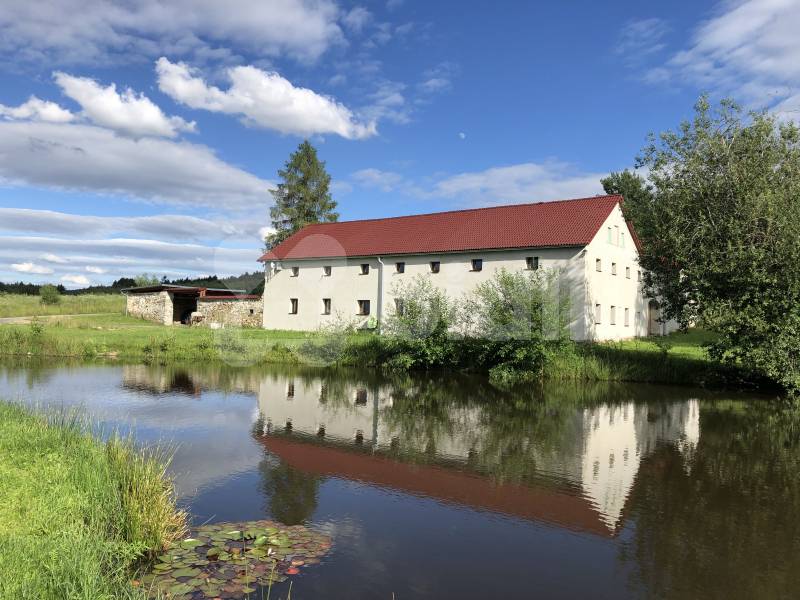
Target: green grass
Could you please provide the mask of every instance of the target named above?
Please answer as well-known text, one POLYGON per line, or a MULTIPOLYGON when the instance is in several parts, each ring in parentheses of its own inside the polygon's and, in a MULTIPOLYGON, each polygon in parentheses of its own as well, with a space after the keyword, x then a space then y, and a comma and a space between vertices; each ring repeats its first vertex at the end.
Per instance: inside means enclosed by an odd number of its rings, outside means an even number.
POLYGON ((116 438, 101 442, 87 432, 86 423, 74 416, 58 415, 42 416, 16 405, 0 402, 0 579, 0 598, 100 600, 122 598, 144 598, 144 592, 133 588, 130 583, 133 570, 141 560, 165 547, 184 533, 186 516, 175 508, 172 486, 165 477, 163 457, 147 455, 133 448, 129 441, 116 438))
POLYGON ((124 312, 125 306, 125 297, 120 294, 61 295, 59 304, 53 305, 46 305, 42 304, 39 296, 16 294, 0 294, 0 318, 10 317, 82 314, 124 312))

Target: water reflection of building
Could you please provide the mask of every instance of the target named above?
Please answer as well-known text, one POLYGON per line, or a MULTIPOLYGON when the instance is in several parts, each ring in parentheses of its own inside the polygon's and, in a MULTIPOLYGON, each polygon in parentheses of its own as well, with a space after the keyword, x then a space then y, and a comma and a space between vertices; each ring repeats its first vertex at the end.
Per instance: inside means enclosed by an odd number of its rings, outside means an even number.
POLYGON ((396 391, 389 385, 338 384, 334 392, 323 379, 268 378, 261 381, 258 404, 264 419, 264 442, 268 449, 298 468, 325 475, 354 479, 465 505, 606 535, 614 534, 621 525, 625 507, 642 461, 661 443, 675 444, 681 450, 695 446, 699 437, 699 406, 696 400, 651 404, 623 402, 576 409, 555 433, 538 437, 520 434, 513 439, 499 440, 486 405, 474 404, 447 406, 446 423, 438 428, 421 410, 417 419, 396 419, 396 391), (535 478, 510 476, 503 470, 510 454, 505 442, 535 471, 535 478), (426 457, 430 460, 407 460, 412 455, 426 457))

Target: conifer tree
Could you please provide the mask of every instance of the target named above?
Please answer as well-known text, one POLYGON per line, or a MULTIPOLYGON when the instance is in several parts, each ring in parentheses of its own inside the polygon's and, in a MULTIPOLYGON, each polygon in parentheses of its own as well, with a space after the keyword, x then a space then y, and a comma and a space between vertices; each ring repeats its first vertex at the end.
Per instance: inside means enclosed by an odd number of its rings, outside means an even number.
POLYGON ((337 204, 332 198, 329 188, 331 178, 325 169, 325 163, 318 159, 316 150, 306 139, 290 157, 285 166, 278 174, 281 180, 276 189, 270 190, 275 202, 274 206, 270 209, 270 217, 275 231, 265 239, 266 248, 272 248, 308 224, 323 222, 332 222, 338 220, 338 215, 335 211, 337 204))

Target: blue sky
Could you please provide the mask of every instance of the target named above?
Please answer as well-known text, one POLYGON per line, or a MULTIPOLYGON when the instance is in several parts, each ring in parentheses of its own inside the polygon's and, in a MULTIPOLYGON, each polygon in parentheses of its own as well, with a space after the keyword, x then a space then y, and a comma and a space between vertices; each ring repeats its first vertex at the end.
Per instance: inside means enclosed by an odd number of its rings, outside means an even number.
POLYGON ((277 171, 305 136, 316 145, 333 178, 333 191, 343 220, 600 194, 599 177, 631 165, 648 132, 672 128, 689 115, 698 94, 731 95, 747 107, 768 107, 792 119, 800 105, 800 1, 788 0, 657 3, 627 2, 455 2, 307 0, 138 0, 127 2, 49 0, 0 3, 0 281, 53 281, 73 288, 146 272, 173 277, 211 273, 230 274, 255 269, 277 171))

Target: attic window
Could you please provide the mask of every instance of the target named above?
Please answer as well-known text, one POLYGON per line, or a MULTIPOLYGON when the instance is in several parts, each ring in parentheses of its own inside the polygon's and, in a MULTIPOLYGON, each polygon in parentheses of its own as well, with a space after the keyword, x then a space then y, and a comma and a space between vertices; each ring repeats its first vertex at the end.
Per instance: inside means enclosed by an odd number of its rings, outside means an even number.
POLYGON ((299 275, 299 267, 295 267, 297 266, 291 268, 292 277, 298 277, 299 275))
POLYGON ((538 255, 533 257, 526 257, 526 268, 529 270, 538 270, 539 266, 539 259, 538 255))
POLYGON ((332 268, 332 267, 328 265, 329 266, 323 266, 323 272, 324 276, 331 276, 332 268))
POLYGON ((601 272, 602 270, 602 262, 600 258, 596 259, 596 270, 597 272, 601 272))
POLYGON ((440 261, 431 261, 430 264, 430 271, 433 273, 439 273, 440 271, 440 261))
POLYGON ((368 263, 364 263, 360 265, 360 273, 361 275, 365 275, 369 274, 370 266, 368 263))
POLYGON ((482 271, 482 263, 483 263, 482 259, 472 259, 471 264, 472 265, 472 269, 471 270, 475 272, 482 271))

